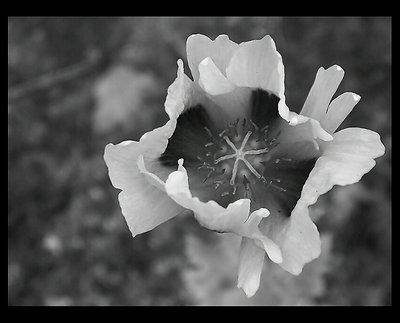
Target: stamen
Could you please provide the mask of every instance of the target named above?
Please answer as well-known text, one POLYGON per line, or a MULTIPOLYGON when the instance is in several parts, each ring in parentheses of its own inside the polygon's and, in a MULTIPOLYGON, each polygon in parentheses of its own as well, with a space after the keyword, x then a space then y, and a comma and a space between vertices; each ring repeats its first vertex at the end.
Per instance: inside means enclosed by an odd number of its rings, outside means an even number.
POLYGON ((225 183, 225 181, 221 180, 217 180, 219 181, 215 181, 213 182, 214 186, 214 189, 216 189, 225 183))
POLYGON ((234 133, 235 133, 235 137, 239 137, 238 131, 237 130, 237 126, 240 119, 236 119, 234 122, 229 125, 229 128, 233 129, 234 133))
POLYGON ((272 182, 271 186, 283 192, 286 192, 287 190, 273 183, 272 182))
POLYGON ((227 128, 222 131, 217 135, 214 135, 209 128, 205 127, 204 128, 211 140, 205 143, 203 147, 211 149, 196 158, 201 162, 197 169, 207 169, 208 171, 203 181, 205 183, 210 177, 214 176, 213 186, 215 190, 226 184, 220 195, 220 197, 225 197, 237 195, 238 190, 237 177, 242 179, 240 184, 243 185, 243 194, 245 198, 251 198, 254 203, 256 200, 252 185, 259 181, 263 184, 262 186, 266 191, 271 187, 281 192, 286 192, 287 190, 279 185, 281 179, 267 177, 263 175, 270 161, 276 164, 283 162, 294 162, 291 158, 284 157, 274 158, 270 152, 279 145, 278 138, 280 134, 279 130, 274 137, 269 139, 270 134, 268 125, 260 127, 250 119, 238 119, 230 123, 227 128), (226 162, 232 159, 232 162, 226 162), (243 164, 239 165, 242 160, 243 164))
POLYGON ((242 131, 244 132, 246 124, 246 118, 244 118, 242 124, 242 131))
POLYGON ((214 137, 212 133, 208 127, 205 126, 203 127, 209 136, 213 139, 214 139, 214 137))
POLYGON ((220 137, 223 137, 225 133, 229 132, 226 130, 228 129, 225 129, 217 135, 220 137))
POLYGON ((252 188, 251 182, 249 181, 245 175, 243 175, 243 184, 245 188, 245 193, 244 191, 245 197, 246 198, 248 198, 250 196, 254 202, 257 202, 255 196, 254 192, 252 188), (250 191, 250 194, 249 193, 250 191))
MULTIPOLYGON (((221 147, 219 143, 215 138, 211 131, 208 127, 205 126, 203 127, 206 132, 211 139, 215 145, 217 145, 220 149, 221 147)), ((207 148, 207 144, 208 145, 211 143, 207 143, 206 146, 207 148)))
POLYGON ((258 131, 259 129, 259 128, 250 118, 250 122, 254 128, 255 131, 258 131))
POLYGON ((214 171, 212 169, 206 176, 204 180, 203 181, 204 184, 209 177, 210 179, 210 177, 214 171))

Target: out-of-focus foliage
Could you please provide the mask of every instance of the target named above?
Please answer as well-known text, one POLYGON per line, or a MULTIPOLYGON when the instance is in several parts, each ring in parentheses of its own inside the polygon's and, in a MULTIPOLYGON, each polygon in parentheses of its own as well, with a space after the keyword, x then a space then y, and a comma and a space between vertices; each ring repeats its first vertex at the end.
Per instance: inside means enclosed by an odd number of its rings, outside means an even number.
POLYGON ((247 298, 242 290, 237 288, 237 272, 233 271, 239 261, 240 237, 231 234, 221 235, 214 235, 212 241, 208 243, 188 235, 186 247, 188 257, 192 265, 184 271, 184 275, 187 287, 197 304, 206 305, 313 305, 315 298, 322 295, 325 289, 324 275, 329 268, 331 238, 323 236, 323 252, 321 257, 307 266, 298 277, 290 274, 269 260, 265 261, 259 290, 253 297, 247 298))
POLYGON ((226 17, 136 18, 8 18, 8 85, 9 89, 8 130, 8 299, 9 305, 97 305, 284 304, 391 305, 391 18, 256 18, 226 17), (295 112, 300 110, 320 66, 340 65, 347 72, 338 92, 355 91, 363 98, 341 127, 358 126, 380 132, 387 154, 377 160, 377 166, 356 185, 336 188, 321 198, 315 210, 318 227, 324 237, 324 255, 307 266, 299 277, 293 277, 266 261, 259 294, 248 301, 236 287, 238 243, 234 238, 205 231, 189 216, 181 216, 164 224, 151 232, 132 238, 119 209, 116 190, 111 186, 103 159, 104 146, 110 142, 117 143, 127 139, 138 140, 143 133, 163 124, 168 119, 163 109, 167 88, 176 76, 176 60, 185 57, 185 40, 191 33, 203 33, 212 38, 224 32, 237 42, 259 38, 267 34, 272 35, 284 59, 287 103, 295 112))

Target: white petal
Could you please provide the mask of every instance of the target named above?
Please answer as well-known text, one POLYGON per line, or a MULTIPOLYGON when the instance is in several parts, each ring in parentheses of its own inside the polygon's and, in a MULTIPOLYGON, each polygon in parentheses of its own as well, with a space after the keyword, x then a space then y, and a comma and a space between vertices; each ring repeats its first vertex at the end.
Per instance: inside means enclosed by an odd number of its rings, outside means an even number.
POLYGON ((237 287, 242 288, 245 293, 247 297, 253 296, 257 291, 259 287, 262 270, 264 262, 264 258, 265 254, 264 250, 255 245, 252 239, 247 238, 243 237, 241 242, 240 259, 239 265, 238 282, 237 287))
POLYGON ((318 159, 303 188, 301 199, 305 201, 308 205, 314 204, 319 196, 327 192, 335 185, 348 185, 358 182, 364 174, 368 172, 374 167, 375 163, 374 159, 384 154, 385 148, 381 142, 379 134, 369 130, 360 128, 347 128, 334 134, 331 142, 322 144, 322 156, 318 159))
POLYGON ((226 70, 227 78, 232 82, 238 86, 260 88, 272 92, 279 97, 283 97, 284 87, 284 69, 281 56, 277 51, 275 44, 271 37, 267 35, 260 40, 255 40, 247 42, 241 43, 239 49, 235 51, 226 70))
POLYGON ((290 217, 286 218, 279 216, 271 216, 261 222, 261 231, 279 246, 282 254, 283 261, 279 264, 282 268, 295 275, 300 274, 304 265, 319 256, 321 251, 321 244, 318 230, 315 225, 311 220, 308 214, 308 209, 306 205, 298 202, 290 217))
POLYGON ((185 210, 173 201, 163 192, 155 188, 145 181, 141 180, 137 180, 136 183, 141 186, 139 191, 131 191, 125 190, 121 192, 118 197, 122 212, 125 219, 131 232, 133 237, 137 235, 151 230, 181 213, 185 210))
POLYGON ((209 57, 213 60, 224 76, 226 68, 233 54, 239 45, 228 39, 230 38, 226 35, 219 35, 214 41, 206 36, 200 34, 196 34, 188 37, 186 45, 188 64, 192 73, 194 81, 198 80, 200 76, 198 68, 200 63, 204 58, 209 57))
POLYGON ((255 242, 258 246, 263 248, 271 260, 272 261, 278 264, 282 263, 283 259, 282 252, 280 246, 277 244, 272 240, 266 237, 265 235, 261 234, 259 238, 259 240, 254 239, 255 242), (261 245, 258 243, 261 242, 261 245))
POLYGON ((196 218, 200 224, 208 229, 220 232, 230 232, 240 234, 246 229, 250 232, 245 223, 249 215, 250 203, 250 199, 244 199, 238 200, 233 203, 229 204, 227 208, 222 207, 216 202, 212 200, 207 202, 200 201, 197 197, 193 197, 189 189, 187 173, 183 165, 183 160, 180 158, 178 170, 170 174, 166 182, 165 188, 168 195, 177 203, 183 207, 192 210, 196 218))
POLYGON ((276 263, 282 263, 282 254, 279 246, 266 236, 261 233, 258 229, 259 223, 260 225, 261 220, 269 216, 270 214, 269 209, 261 208, 252 212, 249 217, 247 221, 246 220, 247 225, 245 229, 242 229, 242 235, 248 237, 252 237, 257 246, 265 250, 271 260, 276 263))
POLYGON ((344 93, 336 98, 330 103, 327 114, 322 118, 321 125, 327 132, 332 133, 337 129, 361 98, 359 95, 349 92, 344 93))
MULTIPOLYGON (((139 155, 147 152, 149 148, 145 143, 147 140, 143 142, 125 142, 118 145, 110 144, 106 146, 105 151, 104 158, 109 170, 109 176, 114 187, 123 190, 119 195, 119 200, 122 212, 127 222, 129 228, 133 236, 150 230, 173 217, 184 210, 183 208, 170 199, 167 194, 154 185, 154 181, 160 184, 161 180, 153 174, 144 175, 140 172, 147 172, 143 166, 138 167, 137 162, 139 155), (153 183, 149 182, 149 177, 152 177, 153 183)), ((166 170, 158 169, 159 175, 166 170)), ((158 148, 155 144, 152 148, 158 148)), ((150 134, 147 138, 154 136, 150 134)), ((153 170, 157 167, 153 165, 153 170)), ((167 126, 162 127, 167 129, 167 126)))
POLYGON ((202 89, 198 83, 192 82, 184 72, 183 64, 182 60, 178 60, 178 66, 177 77, 173 83, 168 87, 168 94, 165 103, 165 109, 171 120, 172 119, 177 119, 178 117, 185 109, 199 105, 203 106, 207 111, 213 121, 222 128, 226 127, 225 120, 229 119, 229 111, 225 112, 218 104, 218 102, 214 102, 206 92, 202 89))
POLYGON ((270 216, 261 222, 261 231, 281 248, 283 261, 280 266, 293 274, 299 274, 304 264, 318 257, 320 253, 320 240, 318 230, 309 217, 308 212, 308 206, 314 204, 319 196, 327 192, 335 185, 343 185, 352 184, 360 180, 362 176, 372 168, 375 164, 374 158, 381 156, 384 152, 384 148, 377 133, 369 130, 358 128, 348 128, 333 134, 333 141, 321 143, 322 156, 317 161, 306 182, 303 187, 301 197, 298 202, 290 217, 286 219, 278 216, 270 216))
POLYGON ((309 93, 301 111, 300 114, 306 116, 310 117, 320 122, 323 116, 324 117, 330 102, 339 85, 343 78, 344 74, 344 70, 338 65, 334 65, 326 70, 321 67, 318 71, 313 85, 309 93))
POLYGON ((165 150, 175 129, 178 116, 190 102, 197 99, 193 95, 193 83, 184 73, 182 60, 178 60, 178 66, 177 77, 168 89, 168 93, 165 103, 165 109, 170 119, 165 125, 146 133, 141 137, 139 142, 131 141, 126 141, 117 145, 109 144, 105 147, 104 158, 109 170, 109 176, 113 186, 123 191, 119 194, 119 202, 124 216, 133 235, 139 234, 150 230, 181 212, 183 208, 170 199, 165 192, 164 182, 159 178, 166 179, 170 172, 167 168, 162 167, 158 159, 165 150))
POLYGON ((228 93, 234 90, 235 86, 224 76, 209 56, 199 63, 199 68, 200 76, 199 83, 202 88, 206 92, 211 95, 216 95, 228 93))
POLYGON ((176 120, 170 120, 163 126, 144 134, 141 138, 139 142, 131 141, 124 141, 117 145, 109 144, 105 147, 105 151, 104 158, 109 170, 109 175, 113 186, 119 189, 124 189, 132 184, 139 174, 139 170, 137 166, 137 161, 140 155, 144 155, 149 159, 157 159, 164 152, 170 138, 175 128, 176 120))
MULTIPOLYGON (((199 65, 200 76, 199 83, 201 87, 206 93, 209 99, 213 101, 224 112, 226 116, 223 120, 227 123, 238 118, 245 116, 249 106, 251 95, 251 89, 249 88, 237 87, 224 76, 216 66, 210 57, 206 57, 199 65)), ((221 118, 212 118, 217 120, 221 118)), ((226 123, 222 126, 226 127, 226 123)))
MULTIPOLYGON (((148 182, 156 187, 160 190, 165 192, 165 183, 156 175, 148 171, 145 165, 144 156, 140 155, 137 160, 137 165, 140 172, 142 174, 145 176, 148 182)), ((165 169, 161 168, 159 164, 157 165, 159 169, 158 173, 165 173, 169 172, 165 169)))
POLYGON ((192 82, 185 74, 182 60, 179 59, 177 63, 178 65, 177 76, 174 82, 169 86, 168 91, 167 97, 165 103, 165 109, 167 113, 171 119, 176 119, 182 112, 189 101, 194 99, 190 97, 194 95, 192 89, 193 85, 192 82))
POLYGON ((177 63, 178 67, 177 76, 173 83, 168 87, 168 94, 165 103, 165 109, 171 120, 177 119, 184 110, 201 104, 208 112, 214 122, 218 123, 218 121, 227 119, 227 115, 214 101, 209 98, 197 82, 192 82, 184 72, 183 62, 179 59, 177 63))
POLYGON ((308 141, 313 143, 315 148, 319 149, 318 139, 325 141, 330 141, 333 139, 332 135, 325 131, 322 127, 319 122, 313 119, 299 115, 293 112, 290 112, 291 115, 286 119, 281 120, 280 128, 281 132, 279 138, 279 142, 282 144, 287 143, 304 142, 308 141))

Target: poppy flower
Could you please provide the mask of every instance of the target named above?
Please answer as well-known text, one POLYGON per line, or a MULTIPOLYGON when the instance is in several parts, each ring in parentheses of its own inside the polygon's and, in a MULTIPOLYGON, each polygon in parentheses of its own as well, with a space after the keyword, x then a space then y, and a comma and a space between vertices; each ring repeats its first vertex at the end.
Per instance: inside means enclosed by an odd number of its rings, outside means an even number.
POLYGON ((363 128, 349 128, 334 132, 361 98, 357 94, 347 92, 331 100, 345 73, 337 64, 327 69, 320 67, 300 114, 290 111, 285 102, 284 87, 284 64, 272 38, 268 35, 261 39, 236 44, 223 34, 212 40, 201 34, 189 36, 186 43, 187 57, 193 80, 185 74, 182 60, 178 60, 177 77, 168 89, 164 108, 170 119, 165 125, 143 135, 139 140, 106 145, 104 157, 113 186, 119 190, 119 203, 133 237, 152 229, 186 210, 191 210, 200 225, 214 231, 234 233, 242 237, 239 259, 238 287, 243 289, 248 297, 254 295, 259 286, 265 254, 285 270, 295 275, 300 274, 304 265, 320 255, 321 247, 319 232, 309 216, 308 207, 316 202, 319 196, 327 192, 335 185, 346 185, 355 183, 376 164, 374 159, 384 154, 384 148, 377 133, 363 128))

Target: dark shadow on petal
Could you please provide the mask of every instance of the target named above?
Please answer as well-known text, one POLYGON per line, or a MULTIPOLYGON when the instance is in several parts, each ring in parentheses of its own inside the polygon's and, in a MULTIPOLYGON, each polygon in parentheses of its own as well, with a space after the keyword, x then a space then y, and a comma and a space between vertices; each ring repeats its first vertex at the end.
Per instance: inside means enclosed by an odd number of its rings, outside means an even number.
POLYGON ((166 149, 159 159, 164 166, 177 167, 177 163, 180 158, 185 159, 185 166, 190 166, 194 163, 199 164, 198 156, 204 156, 208 150, 204 147, 211 140, 205 128, 212 130, 214 126, 204 107, 200 105, 197 105, 186 110, 178 117, 176 129, 169 141, 166 149))
POLYGON ((257 200, 262 201, 258 207, 265 207, 269 209, 271 213, 276 213, 284 216, 289 217, 296 204, 300 197, 303 186, 315 164, 316 158, 301 160, 290 159, 290 156, 281 156, 279 157, 264 163, 265 168, 263 174, 268 183, 257 182, 256 186, 257 190, 257 200))
POLYGON ((280 99, 275 95, 264 90, 260 89, 255 89, 257 90, 253 90, 251 98, 251 108, 250 115, 251 119, 257 126, 261 128, 265 126, 273 123, 276 119, 280 117, 278 111, 278 104, 280 99))

